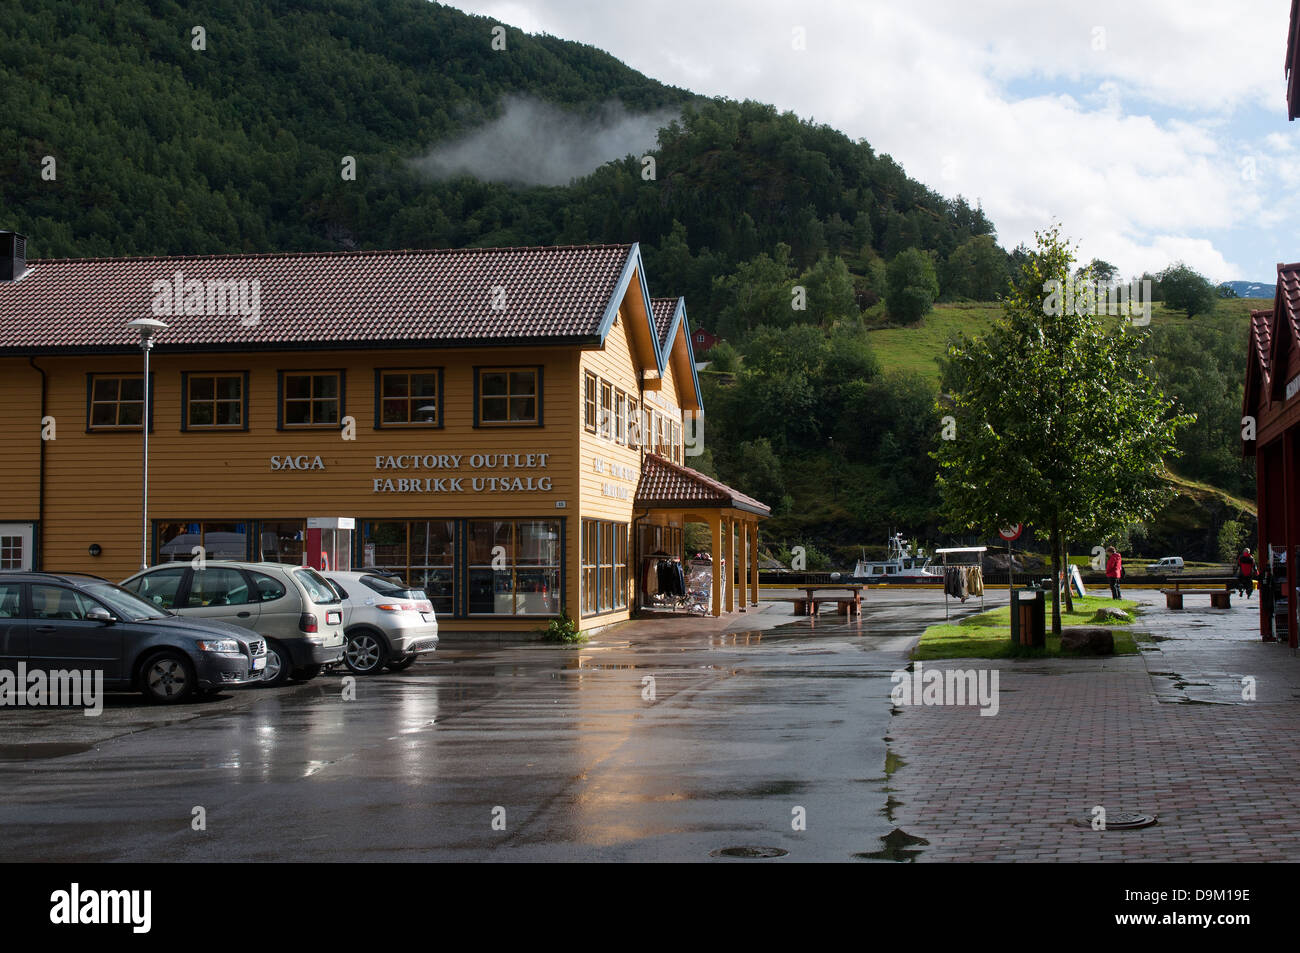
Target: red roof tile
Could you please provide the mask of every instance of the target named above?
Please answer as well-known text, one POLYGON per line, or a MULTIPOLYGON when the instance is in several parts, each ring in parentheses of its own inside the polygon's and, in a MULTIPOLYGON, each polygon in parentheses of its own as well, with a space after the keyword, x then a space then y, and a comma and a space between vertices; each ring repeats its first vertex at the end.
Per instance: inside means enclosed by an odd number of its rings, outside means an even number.
POLYGON ((138 335, 124 324, 137 317, 159 317, 172 326, 158 337, 158 348, 318 347, 338 344, 378 346, 387 343, 490 344, 518 341, 542 343, 597 337, 632 250, 630 244, 550 247, 381 251, 214 256, 35 260, 20 281, 0 283, 0 351, 100 350, 138 346, 138 335), (201 282, 247 280, 247 311, 253 311, 252 282, 257 279, 259 313, 254 324, 251 314, 155 314, 155 280, 173 285, 176 273, 201 282))
POLYGON ((673 318, 676 312, 679 300, 678 298, 652 298, 651 302, 654 321, 658 337, 658 344, 661 349, 665 346, 673 318))
POLYGON ((658 455, 646 453, 634 501, 636 507, 681 507, 686 506, 733 507, 766 516, 770 515, 770 507, 716 480, 690 468, 678 465, 658 455))

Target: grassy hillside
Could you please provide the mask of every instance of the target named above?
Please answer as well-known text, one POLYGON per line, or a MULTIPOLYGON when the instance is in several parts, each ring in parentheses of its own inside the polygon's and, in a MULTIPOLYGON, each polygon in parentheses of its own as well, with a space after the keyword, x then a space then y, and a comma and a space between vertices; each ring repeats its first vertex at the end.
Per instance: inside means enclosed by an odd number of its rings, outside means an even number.
MULTIPOLYGON (((919 324, 903 327, 874 329, 870 333, 870 341, 883 367, 919 374, 938 384, 940 377, 938 359, 944 355, 948 345, 958 334, 977 335, 996 321, 1001 315, 1000 305, 986 303, 938 304, 919 324)), ((1240 318, 1243 351, 1250 310, 1272 308, 1272 299, 1219 299, 1214 315, 1240 318)), ((1190 321, 1180 312, 1170 312, 1158 301, 1152 308, 1152 325, 1168 322, 1193 323, 1203 321, 1203 316, 1197 316, 1190 321)))

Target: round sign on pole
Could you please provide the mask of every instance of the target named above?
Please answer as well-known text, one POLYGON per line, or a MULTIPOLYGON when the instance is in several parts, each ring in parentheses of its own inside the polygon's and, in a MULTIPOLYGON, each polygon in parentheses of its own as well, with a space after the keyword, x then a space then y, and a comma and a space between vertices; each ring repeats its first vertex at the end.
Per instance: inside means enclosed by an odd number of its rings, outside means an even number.
POLYGON ((1012 526, 1003 528, 999 530, 999 535, 1005 540, 1009 542, 1017 539, 1021 536, 1023 529, 1023 524, 1013 524, 1012 526))

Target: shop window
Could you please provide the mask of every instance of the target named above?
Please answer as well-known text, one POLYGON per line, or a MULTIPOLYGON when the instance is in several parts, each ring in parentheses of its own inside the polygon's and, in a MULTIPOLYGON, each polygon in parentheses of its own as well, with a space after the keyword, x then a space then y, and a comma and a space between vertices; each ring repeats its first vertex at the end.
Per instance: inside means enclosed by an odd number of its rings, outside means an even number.
POLYGON ((559 613, 562 600, 560 581, 560 522, 555 520, 471 521, 466 524, 468 611, 470 615, 512 615, 553 616, 559 613))
POLYGON ((628 567, 627 562, 628 524, 585 519, 582 523, 582 613, 587 615, 627 608, 628 567))
POLYGON ((424 590, 438 615, 452 615, 454 610, 455 529, 453 520, 423 520, 419 521, 371 521, 362 524, 363 564, 365 568, 379 568, 399 574, 407 586, 424 590))
POLYGON ((599 431, 601 437, 608 440, 613 438, 613 415, 612 384, 602 381, 600 387, 600 397, 601 403, 600 410, 599 431))
POLYGON ((375 428, 408 426, 438 428, 442 426, 442 369, 405 369, 385 370, 376 370, 376 390, 378 395, 375 428))
POLYGON ((598 381, 596 375, 588 371, 584 375, 584 427, 588 432, 597 433, 597 391, 598 381))
POLYGON ((280 404, 279 428, 338 427, 342 421, 344 401, 344 376, 342 371, 308 372, 291 372, 281 371, 279 375, 280 404))
POLYGON ((155 523, 157 546, 156 562, 189 561, 199 554, 206 560, 248 560, 248 524, 243 522, 200 521, 196 522, 168 522, 160 521, 155 523))
POLYGON ((615 441, 621 445, 626 445, 627 441, 626 412, 626 395, 620 390, 615 390, 614 403, 615 441))
POLYGON ((247 372, 201 374, 182 372, 181 430, 246 429, 247 391, 247 372))
POLYGON ((105 375, 93 374, 88 376, 87 415, 87 430, 138 430, 142 428, 144 412, 144 384, 142 375, 105 375))
POLYGON ((263 521, 260 525, 258 558, 264 561, 296 565, 304 565, 304 548, 306 529, 306 520, 263 521))
POLYGON ((475 426, 542 426, 541 367, 507 367, 503 368, 477 368, 476 377, 475 426))

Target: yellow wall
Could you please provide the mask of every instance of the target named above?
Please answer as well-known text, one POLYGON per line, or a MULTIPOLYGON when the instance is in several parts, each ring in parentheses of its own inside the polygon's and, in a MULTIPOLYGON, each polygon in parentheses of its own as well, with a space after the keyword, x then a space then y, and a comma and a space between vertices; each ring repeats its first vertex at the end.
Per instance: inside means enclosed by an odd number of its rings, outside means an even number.
MULTIPOLYGON (((603 349, 524 348, 296 351, 225 354, 153 352, 153 422, 150 444, 150 531, 154 521, 300 519, 312 516, 374 519, 533 517, 566 521, 565 606, 571 617, 581 620, 581 519, 587 516, 631 525, 641 452, 585 432, 583 425, 583 371, 590 369, 645 404, 640 371, 656 367, 638 296, 631 291, 603 349), (473 367, 475 365, 543 365, 543 427, 473 427, 473 367), (276 430, 278 371, 345 370, 345 413, 356 419, 356 440, 343 440, 338 429, 276 430), (443 368, 443 429, 375 428, 375 368, 443 368), (181 372, 249 372, 249 431, 181 430, 181 372), (548 453, 546 468, 510 470, 509 476, 551 477, 551 491, 470 493, 470 477, 501 475, 501 470, 470 470, 465 464, 472 453, 548 453), (460 493, 375 493, 373 479, 460 476, 467 490, 460 493), (462 466, 458 471, 376 470, 375 457, 403 454, 461 454, 462 466), (271 470, 271 456, 319 456, 325 470, 271 470), (605 485, 620 488, 626 495, 606 495, 605 485)), ((56 419, 56 439, 46 443, 46 493, 40 568, 55 571, 86 571, 118 581, 140 568, 140 431, 87 432, 87 373, 140 373, 141 356, 132 355, 40 357, 37 362, 48 374, 48 413, 56 419), (92 542, 103 548, 99 558, 87 554, 92 542)), ((6 450, 0 462, 0 521, 36 521, 40 440, 39 376, 23 358, 0 358, 0 437, 6 450)), ((538 619, 447 620, 447 629, 532 630, 538 619)), ((677 376, 670 369, 654 408, 678 413, 677 376)), ((590 618, 587 627, 626 619, 624 611, 590 618)))

